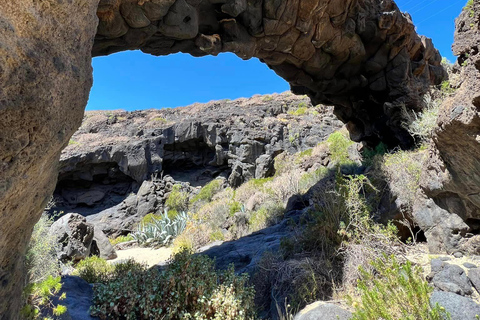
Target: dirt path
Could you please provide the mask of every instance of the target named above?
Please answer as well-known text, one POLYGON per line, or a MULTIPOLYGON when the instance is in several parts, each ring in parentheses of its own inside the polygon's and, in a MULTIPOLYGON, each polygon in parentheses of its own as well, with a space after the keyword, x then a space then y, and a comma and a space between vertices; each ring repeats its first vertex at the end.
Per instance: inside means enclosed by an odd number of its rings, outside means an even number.
POLYGON ((136 261, 142 263, 146 263, 150 267, 160 264, 164 264, 170 257, 172 253, 172 249, 163 247, 158 249, 148 248, 135 248, 123 250, 117 250, 117 258, 113 260, 110 260, 111 264, 121 260, 132 259, 136 261))

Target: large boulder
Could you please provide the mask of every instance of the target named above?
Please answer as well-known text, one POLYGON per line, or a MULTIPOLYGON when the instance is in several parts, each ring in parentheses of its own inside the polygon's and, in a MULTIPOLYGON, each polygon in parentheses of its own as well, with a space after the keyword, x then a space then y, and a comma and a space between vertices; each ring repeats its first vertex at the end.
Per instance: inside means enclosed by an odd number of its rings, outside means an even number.
POLYGON ((76 262, 89 256, 94 235, 94 226, 86 222, 86 218, 78 214, 71 213, 63 216, 51 225, 49 232, 56 237, 57 246, 56 249, 58 258, 62 261, 71 261, 76 262))
POLYGON ((433 306, 438 303, 441 307, 444 307, 447 312, 451 315, 451 320, 477 320, 480 315, 480 305, 473 300, 450 292, 434 291, 430 298, 430 304, 433 306))

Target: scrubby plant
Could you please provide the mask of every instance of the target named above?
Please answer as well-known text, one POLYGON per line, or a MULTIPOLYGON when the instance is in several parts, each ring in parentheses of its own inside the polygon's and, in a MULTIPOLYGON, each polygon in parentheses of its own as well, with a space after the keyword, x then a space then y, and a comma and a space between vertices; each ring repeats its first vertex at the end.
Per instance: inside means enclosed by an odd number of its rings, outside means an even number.
POLYGON ((117 244, 126 242, 134 240, 133 236, 130 234, 129 234, 125 236, 119 236, 115 238, 110 238, 109 240, 112 246, 115 246, 117 244))
MULTIPOLYGON (((60 316, 66 312, 67 308, 63 305, 54 303, 53 299, 60 291, 62 287, 60 276, 54 278, 50 275, 45 279, 37 283, 30 283, 24 290, 24 296, 26 300, 26 304, 21 311, 23 318, 28 320, 32 319, 40 319, 44 313, 54 316, 60 316)), ((58 299, 62 300, 66 298, 66 294, 64 292, 58 299)), ((43 319, 52 319, 48 317, 43 317, 43 319)))
POLYGON ((304 193, 308 191, 308 190, 322 179, 329 175, 329 170, 325 167, 321 167, 311 172, 304 173, 300 178, 299 183, 299 188, 301 193, 304 193))
POLYGON ((187 224, 188 214, 184 212, 180 213, 174 218, 170 219, 166 210, 162 218, 163 219, 154 220, 150 223, 145 225, 139 225, 136 231, 132 233, 132 237, 140 244, 167 245, 184 230, 187 224))
POLYGON ((415 200, 416 195, 419 188, 423 162, 427 153, 420 151, 397 151, 397 152, 385 155, 380 169, 388 182, 392 193, 397 197, 403 200, 404 204, 404 208, 400 208, 405 212, 411 212, 412 207, 415 200))
POLYGON ((104 259, 97 256, 90 256, 80 261, 75 267, 75 269, 72 274, 80 277, 86 281, 90 283, 98 283, 106 281, 111 273, 114 271, 114 266, 110 264, 104 259))
POLYGON ((420 142, 427 142, 431 137, 433 131, 437 125, 437 120, 439 112, 440 106, 440 100, 434 100, 430 95, 426 95, 424 99, 426 107, 419 113, 411 113, 404 111, 405 116, 406 114, 407 121, 404 125, 411 135, 416 138, 420 140, 420 142))
POLYGON ((255 318, 253 301, 254 293, 253 287, 247 285, 248 278, 245 274, 239 276, 235 274, 233 267, 224 272, 216 272, 214 265, 214 261, 203 255, 191 255, 191 252, 183 251, 176 254, 163 271, 156 269, 130 271, 122 275, 118 275, 101 284, 94 287, 93 305, 91 309, 92 315, 105 319, 173 319, 214 319, 243 320, 255 318))
POLYGON ((60 274, 61 268, 60 263, 57 257, 55 247, 57 243, 56 235, 50 233, 49 230, 54 220, 45 215, 42 215, 39 221, 35 224, 25 258, 26 267, 28 274, 28 283, 35 283, 40 282, 51 276, 56 277, 60 274))
POLYGON ((249 231, 253 232, 257 231, 279 222, 280 219, 283 218, 284 212, 284 208, 282 204, 274 201, 269 201, 261 205, 259 209, 251 213, 248 221, 249 225, 249 231))
POLYGON ((216 193, 217 193, 221 190, 223 185, 223 181, 220 179, 215 179, 210 182, 201 188, 200 192, 192 199, 192 203, 198 202, 199 201, 210 202, 216 193))
POLYGON ((348 133, 346 130, 342 130, 333 133, 328 137, 327 141, 331 155, 331 159, 336 162, 340 165, 351 165, 352 161, 349 158, 348 148, 355 143, 348 138, 348 133))
POLYGON ((162 219, 162 215, 155 214, 153 213, 149 213, 142 218, 139 223, 138 226, 142 226, 142 227, 153 223, 155 221, 160 220, 162 219))
POLYGON ((306 106, 300 106, 300 105, 294 110, 290 110, 289 109, 288 114, 295 116, 301 116, 307 114, 309 110, 308 109, 306 106))
POLYGON ((371 264, 374 270, 368 271, 360 268, 361 278, 358 283, 358 288, 360 296, 360 302, 351 297, 348 298, 355 308, 352 320, 369 320, 374 319, 397 320, 414 320, 418 319, 431 320, 436 320, 451 319, 445 310, 437 304, 432 307, 430 304, 430 296, 434 289, 423 279, 423 273, 420 267, 412 265, 410 260, 403 264, 399 263, 395 257, 386 255, 375 260, 371 264))
MULTIPOLYGON (((169 195, 167 200, 165 201, 165 205, 169 210, 173 210, 177 212, 188 211, 189 196, 187 192, 182 191, 182 186, 179 184, 175 184, 172 189, 169 195)), ((170 214, 170 217, 173 218, 173 214, 170 214)))

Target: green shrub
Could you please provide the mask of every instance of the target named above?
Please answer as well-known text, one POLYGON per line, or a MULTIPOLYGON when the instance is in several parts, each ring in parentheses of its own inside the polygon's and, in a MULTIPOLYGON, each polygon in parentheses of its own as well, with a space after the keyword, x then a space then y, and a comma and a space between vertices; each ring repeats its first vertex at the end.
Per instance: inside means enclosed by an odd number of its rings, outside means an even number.
POLYGON ((145 265, 138 263, 131 259, 124 262, 113 264, 109 264, 106 260, 96 256, 91 256, 81 261, 75 266, 75 270, 72 274, 80 277, 90 283, 107 283, 110 279, 136 271, 142 271, 146 269, 145 265))
POLYGON ((222 319, 233 320, 253 319, 255 315, 253 302, 254 292, 253 288, 247 285, 248 277, 244 275, 239 276, 235 275, 233 267, 224 272, 216 272, 214 266, 214 261, 206 256, 198 255, 193 256, 190 252, 182 251, 174 256, 170 264, 162 272, 155 268, 147 270, 138 270, 114 277, 103 284, 94 287, 93 305, 90 313, 103 319, 173 319, 213 319, 218 320, 222 319))
POLYGON ((60 275, 61 268, 56 254, 55 247, 57 243, 56 235, 49 233, 49 230, 54 220, 43 214, 39 221, 35 224, 25 258, 26 267, 28 275, 28 282, 31 283, 41 282, 51 276, 56 277, 60 275))
MULTIPOLYGON (((172 190, 169 195, 168 199, 166 200, 165 205, 169 210, 173 210, 178 212, 187 211, 188 209, 188 205, 189 197, 187 192, 182 191, 182 186, 179 184, 177 184, 173 186, 172 190)), ((169 217, 173 218, 173 215, 169 217)))
POLYGON ((313 148, 312 148, 305 150, 296 154, 296 159, 297 161, 303 159, 303 158, 312 156, 313 150, 313 148))
POLYGON ((186 227, 188 218, 188 214, 184 212, 177 214, 174 218, 170 219, 167 210, 161 219, 154 219, 151 223, 138 226, 136 231, 131 234, 134 239, 140 244, 149 244, 167 246, 177 236, 183 232, 186 227))
POLYGON ((328 175, 329 173, 329 169, 325 167, 321 167, 316 170, 312 172, 306 173, 302 175, 299 181, 299 187, 301 192, 304 193, 306 192, 313 186, 328 175))
POLYGON ((131 234, 129 234, 125 236, 120 236, 116 238, 112 239, 109 239, 110 242, 112 246, 115 246, 117 244, 134 240, 134 239, 131 234))
POLYGON ((329 148, 331 155, 331 159, 336 162, 340 165, 349 165, 353 163, 349 158, 348 148, 355 143, 349 139, 347 135, 346 131, 338 131, 333 133, 328 137, 327 142, 329 144, 329 148))
POLYGON ((163 218, 161 217, 163 216, 152 213, 149 213, 143 217, 138 225, 139 226, 143 227, 144 226, 151 224, 155 221, 160 220, 163 218))
POLYGON ((431 137, 433 131, 437 126, 437 120, 440 108, 441 101, 437 100, 433 100, 430 96, 426 96, 425 99, 426 108, 422 112, 418 113, 410 113, 404 112, 407 117, 408 121, 404 125, 412 136, 417 138, 422 142, 427 142, 431 137))
POLYGON ((82 260, 75 266, 75 270, 72 274, 80 277, 86 281, 90 283, 98 283, 106 281, 114 269, 114 266, 110 264, 104 259, 97 256, 92 256, 86 258, 82 260))
POLYGON ((245 210, 243 205, 239 202, 235 201, 231 201, 229 204, 229 214, 230 216, 234 216, 237 212, 243 211, 245 210))
POLYGON ((281 203, 278 203, 270 201, 265 203, 257 210, 251 213, 249 220, 249 228, 251 232, 257 231, 269 226, 275 223, 278 223, 283 216, 284 212, 284 208, 281 203))
POLYGON ((156 117, 151 120, 153 121, 162 123, 166 123, 167 121, 165 118, 161 117, 156 117))
POLYGON ((361 297, 361 302, 357 304, 353 303, 353 297, 349 299, 355 307, 355 312, 351 320, 369 320, 374 319, 397 320, 414 320, 418 319, 431 320, 442 320, 450 317, 447 314, 444 309, 437 305, 433 307, 430 306, 430 295, 433 290, 423 278, 421 267, 413 266, 408 260, 405 264, 401 264, 392 256, 385 256, 372 262, 374 271, 370 272, 361 269, 361 279, 358 283, 358 287, 361 297))
POLYGON ((217 230, 210 233, 209 237, 211 241, 216 241, 218 240, 223 241, 225 238, 221 230, 217 230))
POLYGON ((199 201, 210 202, 215 194, 221 190, 223 185, 223 181, 219 179, 215 179, 210 182, 203 187, 201 189, 199 193, 192 199, 192 203, 198 202, 199 201))
MULTIPOLYGON (((21 313, 24 319, 40 319, 42 311, 55 316, 59 316, 63 314, 67 311, 66 307, 60 304, 55 305, 53 301, 54 296, 58 294, 62 286, 60 277, 53 277, 50 275, 43 281, 36 283, 29 284, 24 290, 24 296, 26 300, 26 305, 22 308, 21 313)), ((58 299, 62 300, 66 298, 65 292, 58 299)))
POLYGON ((294 110, 290 110, 289 109, 288 114, 295 116, 301 116, 307 114, 309 111, 307 107, 305 106, 300 106, 300 105, 294 110))

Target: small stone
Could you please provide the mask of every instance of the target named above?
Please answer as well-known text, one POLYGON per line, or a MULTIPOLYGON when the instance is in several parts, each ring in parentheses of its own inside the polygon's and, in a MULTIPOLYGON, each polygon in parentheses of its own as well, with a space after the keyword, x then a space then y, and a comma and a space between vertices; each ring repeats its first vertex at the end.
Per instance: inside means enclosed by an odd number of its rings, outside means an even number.
POLYGON ((462 265, 466 268, 470 269, 474 268, 477 268, 477 265, 474 264, 469 262, 466 262, 462 265))
POLYGON ((463 257, 463 253, 459 252, 456 252, 452 255, 456 258, 462 258, 463 257))

